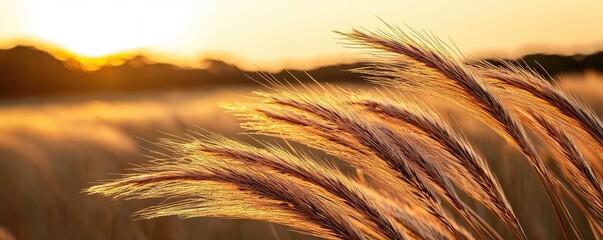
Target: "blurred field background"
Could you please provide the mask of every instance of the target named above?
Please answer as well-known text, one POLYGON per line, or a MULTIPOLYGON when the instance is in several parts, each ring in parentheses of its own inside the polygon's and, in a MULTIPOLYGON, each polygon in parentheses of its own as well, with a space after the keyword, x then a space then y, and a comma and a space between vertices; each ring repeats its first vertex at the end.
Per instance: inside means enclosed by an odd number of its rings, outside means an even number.
MULTIPOLYGON (((149 159, 143 156, 156 148, 148 142, 166 134, 183 135, 186 131, 201 128, 245 140, 250 137, 236 134, 241 132, 234 117, 219 107, 222 102, 245 101, 243 96, 260 87, 215 87, 198 90, 179 90, 155 92, 108 94, 65 97, 57 96, 4 100, 0 104, 0 190, 0 234, 0 238, 13 236, 19 239, 309 239, 279 226, 262 222, 205 218, 180 220, 174 217, 138 221, 130 216, 135 212, 157 201, 112 201, 106 198, 82 194, 81 190, 100 180, 116 177, 111 173, 121 173, 132 164, 141 164, 149 159)), ((560 236, 543 190, 523 156, 487 128, 476 121, 438 103, 431 103, 454 125, 462 129, 469 139, 490 163, 518 216, 529 236, 535 239, 554 239, 560 236)), ((558 84, 590 104, 599 115, 603 115, 603 75, 590 71, 583 73, 562 75, 558 84)), ((370 89, 376 86, 359 84, 342 84, 352 89, 370 89)), ((582 227, 587 227, 583 219, 577 219, 582 227)))

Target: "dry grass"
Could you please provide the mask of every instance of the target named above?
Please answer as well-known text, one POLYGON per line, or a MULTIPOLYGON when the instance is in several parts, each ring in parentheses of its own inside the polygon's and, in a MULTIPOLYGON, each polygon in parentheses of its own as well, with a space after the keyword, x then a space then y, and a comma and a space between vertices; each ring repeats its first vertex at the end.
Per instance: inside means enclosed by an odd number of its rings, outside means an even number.
POLYGON ((248 102, 224 105, 244 122, 240 125, 249 133, 285 139, 289 149, 261 142, 260 148, 214 134, 193 134, 186 138, 171 137, 156 144, 169 151, 165 158, 158 159, 119 179, 88 188, 85 192, 127 199, 163 198, 170 200, 139 212, 141 217, 148 218, 161 216, 242 218, 274 222, 314 236, 331 239, 500 239, 504 236, 526 239, 524 228, 516 216, 502 188, 487 163, 473 148, 466 139, 433 110, 423 104, 400 97, 407 92, 419 92, 448 102, 486 124, 526 157, 547 192, 559 224, 567 238, 602 237, 603 197, 602 180, 592 163, 599 163, 603 147, 601 122, 590 110, 531 71, 509 64, 504 67, 495 67, 484 63, 467 65, 468 60, 454 55, 455 51, 437 38, 388 25, 388 31, 366 32, 356 30, 343 34, 354 45, 370 51, 369 67, 354 70, 385 89, 372 92, 357 92, 320 84, 292 86, 260 73, 268 90, 255 92, 248 102), (557 155, 553 162, 559 167, 559 175, 539 155, 524 128, 524 124, 557 155), (592 232, 580 232, 568 209, 569 204, 576 205, 590 222, 592 232), (504 225, 510 235, 491 226, 495 223, 484 220, 484 214, 470 207, 469 200, 482 205, 504 225), (330 159, 320 160, 304 150, 291 147, 289 140, 328 154, 330 159), (343 162, 361 172, 356 178, 346 174, 335 162, 343 162), (593 147, 595 155, 588 155, 586 146, 593 147))

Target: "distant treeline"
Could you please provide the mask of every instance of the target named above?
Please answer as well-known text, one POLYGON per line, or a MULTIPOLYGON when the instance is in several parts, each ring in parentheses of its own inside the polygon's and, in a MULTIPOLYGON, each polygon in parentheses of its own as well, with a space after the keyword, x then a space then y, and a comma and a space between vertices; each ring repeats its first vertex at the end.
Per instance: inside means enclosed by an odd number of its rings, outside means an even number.
MULTIPOLYGON (((48 53, 29 47, 20 46, 6 50, 0 50, 0 98, 8 98, 26 96, 79 94, 142 91, 154 91, 174 89, 186 89, 222 85, 242 85, 257 84, 247 76, 258 76, 253 72, 243 71, 235 66, 216 60, 209 60, 208 69, 188 69, 162 63, 149 63, 142 57, 136 57, 119 66, 108 66, 96 71, 88 72, 70 69, 65 66, 64 62, 55 58, 48 53)), ((545 69, 553 76, 566 72, 580 72, 587 68, 591 68, 603 72, 603 52, 587 56, 529 55, 522 58, 529 66, 541 72, 545 69)), ((306 72, 318 80, 333 82, 337 81, 356 82, 362 81, 360 77, 345 70, 363 66, 362 62, 353 64, 325 66, 306 72)), ((284 70, 274 75, 278 79, 292 79, 289 72, 297 76, 304 76, 303 72, 295 70, 284 70)))
MULTIPOLYGON (((589 55, 583 55, 579 54, 570 56, 539 54, 533 54, 524 56, 516 61, 521 65, 527 66, 535 70, 545 77, 554 77, 560 74, 567 73, 577 73, 582 72, 587 69, 597 70, 595 71, 603 72, 603 51, 589 55)), ((487 59, 486 61, 497 64, 498 60, 487 59)))

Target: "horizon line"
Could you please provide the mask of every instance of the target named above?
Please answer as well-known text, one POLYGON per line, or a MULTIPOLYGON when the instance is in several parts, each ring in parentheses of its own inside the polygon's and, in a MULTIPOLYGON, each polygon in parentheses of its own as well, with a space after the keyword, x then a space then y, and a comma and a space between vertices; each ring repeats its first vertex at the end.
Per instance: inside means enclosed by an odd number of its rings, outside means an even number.
MULTIPOLYGON (((280 62, 279 66, 274 66, 274 63, 270 64, 263 63, 258 65, 252 61, 246 61, 234 54, 223 52, 213 52, 199 53, 196 58, 187 60, 167 54, 156 54, 143 48, 131 50, 120 51, 120 52, 97 57, 90 57, 81 55, 68 50, 61 47, 46 43, 31 41, 14 41, 6 46, 0 46, 0 50, 5 51, 9 51, 21 47, 33 49, 48 54, 57 60, 63 62, 67 68, 89 72, 93 72, 104 68, 121 66, 137 58, 142 58, 145 65, 161 64, 170 65, 183 70, 192 69, 209 69, 208 64, 215 62, 221 62, 227 65, 235 67, 240 70, 249 72, 262 71, 276 73, 287 70, 310 71, 325 67, 361 63, 363 62, 362 57, 352 56, 345 54, 334 54, 327 56, 318 56, 302 59, 283 58, 274 62, 280 62), (265 65, 273 65, 271 68, 265 65)), ((583 51, 575 51, 571 53, 563 52, 565 53, 541 51, 526 51, 522 54, 496 54, 491 51, 487 53, 470 54, 472 59, 497 59, 514 61, 532 55, 555 55, 564 57, 587 56, 603 52, 603 48, 594 48, 586 53, 583 51), (484 57, 484 55, 489 55, 489 57, 484 57), (477 57, 474 55, 482 55, 477 57)))

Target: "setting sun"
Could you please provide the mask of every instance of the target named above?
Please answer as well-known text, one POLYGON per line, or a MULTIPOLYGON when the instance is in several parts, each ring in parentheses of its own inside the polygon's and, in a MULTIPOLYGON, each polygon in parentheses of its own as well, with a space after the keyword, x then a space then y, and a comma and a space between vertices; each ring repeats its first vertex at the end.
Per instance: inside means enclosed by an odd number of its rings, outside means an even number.
POLYGON ((365 1, 289 1, 267 0, 243 1, 229 0, 38 0, 0 0, 0 48, 9 48, 19 45, 32 45, 54 54, 65 52, 75 54, 78 60, 92 59, 97 60, 126 53, 133 55, 143 55, 156 62, 164 62, 189 67, 199 67, 199 62, 206 58, 221 59, 247 70, 260 69, 275 71, 285 68, 311 69, 326 63, 341 63, 354 61, 353 52, 332 40, 337 37, 332 31, 356 27, 373 28, 383 26, 376 16, 390 22, 402 23, 449 37, 464 51, 479 57, 485 57, 493 53, 499 56, 512 58, 535 52, 571 54, 576 53, 588 54, 599 49, 602 43, 597 39, 603 39, 603 31, 593 31, 600 28, 599 18, 603 3, 584 0, 568 5, 566 1, 538 1, 527 4, 523 1, 515 0, 492 3, 470 1, 459 9, 457 1, 444 1, 437 4, 420 1, 388 1, 367 5, 365 1), (493 28, 498 30, 487 34, 481 34, 493 28))
POLYGON ((174 0, 152 1, 133 0, 125 1, 114 0, 98 1, 77 1, 73 0, 43 1, 32 1, 25 9, 28 21, 34 34, 42 40, 59 46, 73 53, 86 57, 99 57, 117 53, 122 51, 140 49, 153 45, 162 43, 171 39, 178 37, 187 18, 186 13, 189 6, 187 0, 174 0))

